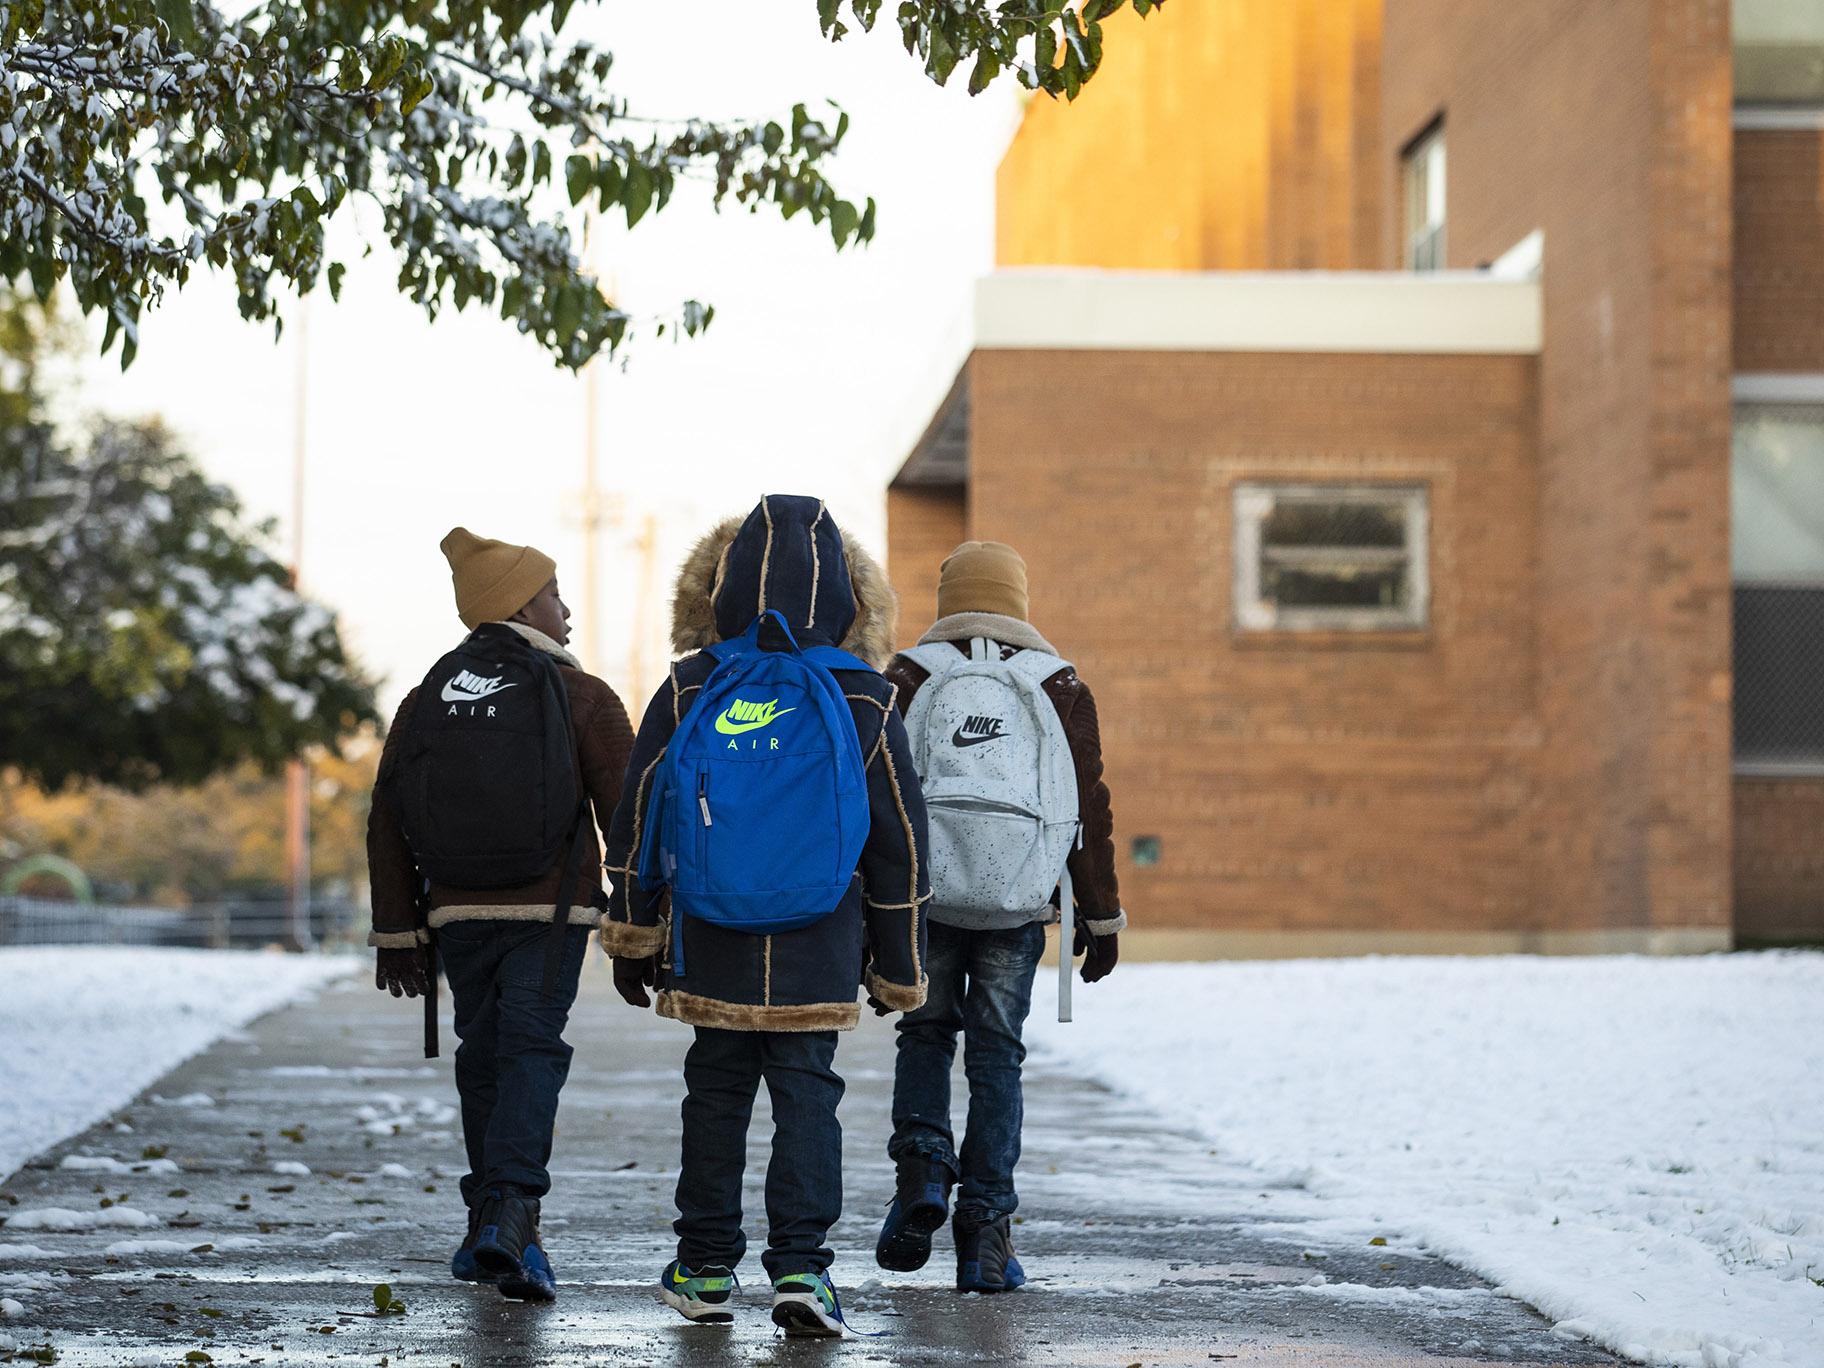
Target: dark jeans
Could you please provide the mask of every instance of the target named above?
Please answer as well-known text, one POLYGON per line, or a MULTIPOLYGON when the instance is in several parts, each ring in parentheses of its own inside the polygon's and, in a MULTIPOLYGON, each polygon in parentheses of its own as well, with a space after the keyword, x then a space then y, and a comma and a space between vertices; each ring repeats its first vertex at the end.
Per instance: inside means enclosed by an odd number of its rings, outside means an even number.
POLYGON ((832 1067, 837 1043, 836 1032, 748 1032, 698 1027, 685 1061, 686 1094, 682 1107, 682 1167, 676 1191, 678 1258, 688 1269, 720 1264, 734 1269, 746 1250, 742 1222, 742 1192, 747 1134, 759 1081, 766 1079, 774 1120, 773 1148, 764 1183, 769 1242, 762 1261, 769 1278, 828 1269, 834 1257, 826 1236, 842 1212, 841 1131, 836 1112, 845 1086, 832 1067))
POLYGON ((557 991, 547 997, 542 986, 551 928, 548 923, 479 920, 450 922, 434 933, 453 1000, 455 1032, 461 1041, 453 1061, 470 1172, 460 1181, 464 1201, 472 1206, 479 1191, 507 1183, 535 1199, 549 1191, 548 1165, 559 1095, 567 1076, 573 1050, 561 1037, 575 995, 589 936, 588 928, 568 927, 557 991))
POLYGON ((1037 922, 1012 930, 963 930, 932 921, 929 925, 927 1004, 899 1019, 890 1155, 895 1161, 918 1154, 945 1164, 959 1179, 957 1214, 965 1223, 984 1223, 1015 1212, 1019 1204, 1012 1177, 1020 1154, 1023 1113, 1021 1069, 1025 1056, 1021 1030, 1030 1010, 1033 984, 1045 941, 1044 927, 1037 922), (965 1072, 969 1090, 967 1127, 959 1161, 950 1121, 951 1073, 959 1031, 963 1035, 965 1072))

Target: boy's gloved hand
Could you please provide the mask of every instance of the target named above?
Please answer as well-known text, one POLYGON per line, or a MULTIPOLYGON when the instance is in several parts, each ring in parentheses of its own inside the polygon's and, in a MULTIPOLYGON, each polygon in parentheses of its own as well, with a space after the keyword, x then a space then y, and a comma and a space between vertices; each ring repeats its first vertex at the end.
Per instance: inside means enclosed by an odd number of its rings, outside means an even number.
POLYGON ((643 1008, 651 1004, 647 990, 656 984, 657 970, 657 955, 638 958, 614 957, 612 961, 612 981, 617 992, 628 1005, 643 1008))
POLYGON ((1074 953, 1085 957, 1080 973, 1081 980, 1087 984, 1096 982, 1112 973, 1119 961, 1118 934, 1102 936, 1091 935, 1080 922, 1075 929, 1074 953))
POLYGON ((391 992, 394 997, 416 998, 427 993, 426 956, 422 948, 379 948, 376 953, 376 989, 391 992))

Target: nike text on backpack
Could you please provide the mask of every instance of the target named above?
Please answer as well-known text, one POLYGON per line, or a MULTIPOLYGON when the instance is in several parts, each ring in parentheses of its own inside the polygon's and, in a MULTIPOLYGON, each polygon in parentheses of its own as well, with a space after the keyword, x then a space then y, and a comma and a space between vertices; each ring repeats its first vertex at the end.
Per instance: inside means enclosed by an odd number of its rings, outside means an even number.
POLYGON ((947 642, 928 643, 904 653, 931 676, 914 697, 906 721, 930 819, 930 865, 935 908, 992 915, 1035 913, 1046 907, 1059 883, 1078 825, 1078 796, 1074 765, 1060 719, 1041 685, 1068 663, 1038 650, 1022 650, 1003 660, 993 644, 977 639, 966 658, 947 642))
MULTIPOLYGON (((543 989, 549 994, 555 987, 588 815, 575 758, 576 745, 566 689, 556 661, 504 625, 485 624, 437 662, 420 686, 389 782, 419 871, 435 884, 462 889, 512 888, 535 881, 563 860, 543 989)), ((427 1025, 427 1056, 436 1051, 427 1025)))
POLYGON ((668 884, 674 911, 672 975, 685 976, 681 913, 722 927, 757 934, 784 932, 811 924, 835 909, 851 885, 869 828, 869 802, 854 717, 832 670, 868 670, 865 662, 831 646, 800 649, 781 613, 762 613, 745 635, 708 648, 718 663, 677 728, 659 764, 645 816, 639 859, 641 882, 649 891, 668 884), (762 649, 759 634, 770 619, 784 639, 785 650, 762 649))

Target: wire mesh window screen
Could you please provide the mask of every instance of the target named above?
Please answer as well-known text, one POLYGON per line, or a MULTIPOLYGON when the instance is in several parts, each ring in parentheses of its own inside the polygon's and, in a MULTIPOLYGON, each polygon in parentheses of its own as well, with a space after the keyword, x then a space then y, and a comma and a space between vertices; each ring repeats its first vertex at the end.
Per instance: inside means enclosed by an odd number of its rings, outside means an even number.
POLYGON ((1235 616, 1242 629, 1271 631, 1413 629, 1426 625, 1429 595, 1426 563, 1427 497, 1424 488, 1401 486, 1280 485, 1242 484, 1235 489, 1235 616))
POLYGON ((1732 472, 1732 553, 1734 569, 1733 722, 1736 769, 1746 773, 1824 773, 1824 403, 1749 403, 1736 406, 1732 472))

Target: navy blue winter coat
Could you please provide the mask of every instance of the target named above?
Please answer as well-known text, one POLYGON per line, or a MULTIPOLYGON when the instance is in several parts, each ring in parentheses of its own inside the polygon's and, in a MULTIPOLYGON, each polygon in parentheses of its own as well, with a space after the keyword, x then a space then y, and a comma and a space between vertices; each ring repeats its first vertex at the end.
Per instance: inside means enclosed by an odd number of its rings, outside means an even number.
POLYGON ((659 956, 658 1013, 690 1024, 735 1030, 812 1031, 854 1027, 861 988, 897 1010, 912 1010, 925 1002, 925 912, 929 898, 925 807, 891 684, 872 669, 835 672, 849 703, 866 768, 871 820, 869 833, 851 889, 832 913, 806 928, 763 937, 685 918, 682 929, 687 976, 674 981, 671 971, 671 910, 664 890, 647 896, 635 874, 646 811, 657 763, 716 662, 702 648, 743 634, 763 608, 783 612, 800 644, 837 645, 878 666, 892 655, 896 603, 883 573, 858 544, 841 532, 819 499, 769 494, 744 520, 729 520, 702 539, 685 563, 673 599, 673 645, 681 653, 643 718, 608 838, 605 861, 611 884, 609 911, 599 926, 603 947, 617 957, 659 956))

